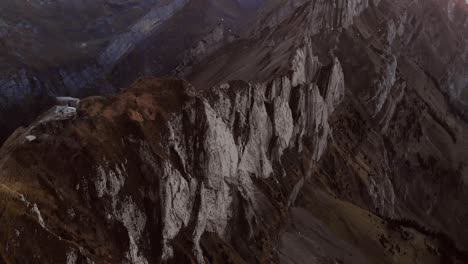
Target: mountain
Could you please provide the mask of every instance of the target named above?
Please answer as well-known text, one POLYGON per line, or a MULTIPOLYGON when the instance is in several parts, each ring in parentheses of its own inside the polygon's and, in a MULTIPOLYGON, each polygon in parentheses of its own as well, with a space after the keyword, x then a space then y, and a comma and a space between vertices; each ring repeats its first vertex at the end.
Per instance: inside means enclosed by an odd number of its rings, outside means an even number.
MULTIPOLYGON (((212 40, 204 50, 214 48, 234 37, 237 33, 262 6, 262 1, 250 1, 224 0, 220 1, 206 0, 136 0, 128 1, 114 0, 28 1, 24 0, 14 1, 7 0, 0 3, 0 43, 2 50, 0 57, 0 141, 4 141, 9 134, 20 125, 26 125, 36 118, 37 114, 52 106, 53 96, 69 96, 82 97, 99 94, 113 94, 126 87, 141 76, 154 75, 172 75, 179 65, 195 60, 191 52, 200 41, 212 40)), ((196 55, 201 56, 199 50, 196 55)))
MULTIPOLYGON (((467 225, 468 172, 465 158, 468 154, 468 120, 466 114, 468 27, 468 4, 461 0, 321 0, 216 2, 193 0, 177 11, 155 33, 145 37, 113 65, 103 87, 89 90, 104 95, 87 97, 75 108, 56 106, 43 113, 27 126, 17 129, 5 142, 0 152, 0 263, 373 263, 468 263, 467 225), (128 84, 129 88, 106 95, 105 89, 128 84), (141 74, 151 76, 169 74, 184 77, 137 78, 141 74), (202 9, 209 21, 199 22, 202 9), (175 25, 187 25, 185 33, 175 25), (237 19, 245 14, 249 20, 237 19)), ((121 43, 121 34, 114 43, 121 43)))

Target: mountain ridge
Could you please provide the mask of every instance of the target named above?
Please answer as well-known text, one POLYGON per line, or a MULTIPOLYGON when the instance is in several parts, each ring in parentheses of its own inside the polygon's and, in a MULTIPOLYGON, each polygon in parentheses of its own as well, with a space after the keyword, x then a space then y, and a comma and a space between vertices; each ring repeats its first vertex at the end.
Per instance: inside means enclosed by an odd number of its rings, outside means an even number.
POLYGON ((468 124, 457 101, 459 90, 463 92, 466 50, 467 13, 461 8, 450 11, 450 5, 465 7, 463 1, 349 1, 297 1, 276 3, 237 37, 225 40, 220 31, 210 31, 201 42, 207 46, 187 51, 185 64, 177 69, 187 80, 172 78, 140 79, 118 94, 83 99, 71 116, 52 109, 29 126, 16 130, 0 150, 0 225, 0 260, 4 262, 64 263, 301 263, 305 260, 316 263, 465 263, 466 255, 468 170, 464 158, 468 153, 468 124))

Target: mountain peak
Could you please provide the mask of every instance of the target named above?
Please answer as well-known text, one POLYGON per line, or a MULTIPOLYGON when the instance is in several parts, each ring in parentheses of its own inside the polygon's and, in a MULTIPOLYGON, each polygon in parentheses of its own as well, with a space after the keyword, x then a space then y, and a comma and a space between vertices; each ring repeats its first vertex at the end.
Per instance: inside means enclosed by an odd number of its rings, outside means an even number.
POLYGON ((468 170, 465 158, 468 154, 467 83, 467 14, 463 1, 351 0, 239 1, 235 0, 137 1, 4 2, 0 6, 20 12, 32 8, 21 16, 5 16, 2 21, 11 32, 25 36, 15 47, 13 37, 0 43, 7 48, 5 58, 16 62, 0 80, 0 132, 8 136, 0 151, 0 263, 116 263, 135 264, 166 263, 468 263, 466 216, 468 170), (71 50, 92 49, 83 57, 62 49, 56 51, 65 57, 58 64, 45 40, 64 38, 63 46, 76 42, 71 50), (31 35, 49 50, 45 53, 21 47, 31 35), (53 26, 41 19, 46 7, 52 9, 48 14, 68 23, 53 26), (72 31, 64 35, 43 33, 86 27, 90 32, 72 31), (39 68, 32 64, 34 55, 47 58, 39 68), (69 19, 70 10, 83 10, 84 17, 69 19), (30 19, 43 23, 31 28, 25 21, 30 19), (20 119, 23 127, 15 128, 20 119))

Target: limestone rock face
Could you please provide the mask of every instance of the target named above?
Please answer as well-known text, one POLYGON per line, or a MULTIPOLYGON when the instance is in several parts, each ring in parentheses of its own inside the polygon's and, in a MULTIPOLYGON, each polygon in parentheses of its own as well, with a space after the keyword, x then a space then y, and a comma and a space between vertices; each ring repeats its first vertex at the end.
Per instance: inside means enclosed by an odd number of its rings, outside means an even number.
POLYGON ((468 154, 468 122, 465 115, 465 103, 468 7, 462 0, 395 0, 233 1, 213 2, 201 1, 163 1, 98 54, 97 61, 74 71, 60 70, 45 81, 26 70, 20 70, 14 79, 0 82, 7 96, 39 94, 39 85, 56 83, 53 76, 60 76, 67 89, 79 89, 85 83, 94 83, 96 74, 109 73, 115 78, 99 89, 113 89, 116 81, 145 70, 154 74, 160 71, 142 57, 158 56, 158 37, 175 36, 168 30, 202 7, 207 7, 207 29, 188 26, 187 34, 197 33, 194 41, 180 46, 180 57, 169 63, 171 71, 185 78, 141 78, 118 94, 84 98, 75 106, 63 105, 54 107, 11 135, 0 150, 0 263, 276 263, 467 263, 468 171, 465 159, 468 154), (236 24, 234 17, 239 7, 258 8, 247 25, 236 24))
MULTIPOLYGON (((326 147, 327 140, 331 135, 328 119, 343 98, 344 80, 339 61, 335 59, 323 96, 315 84, 303 82, 293 87, 289 76, 280 77, 269 83, 255 84, 240 81, 227 83, 202 92, 195 92, 187 82, 173 80, 141 81, 127 92, 115 98, 91 98, 81 101, 78 118, 66 120, 56 119, 31 126, 27 131, 39 138, 34 148, 50 146, 48 155, 33 157, 48 168, 32 182, 30 188, 41 186, 41 179, 48 181, 62 198, 57 197, 45 190, 36 195, 23 194, 20 190, 10 198, 20 201, 23 196, 34 204, 32 212, 38 219, 38 227, 32 222, 30 228, 40 228, 52 235, 42 238, 64 246, 67 250, 53 257, 66 260, 68 252, 79 252, 80 257, 96 262, 111 261, 134 263, 151 263, 158 260, 169 261, 183 257, 204 263, 209 250, 202 246, 208 233, 227 241, 237 239, 244 240, 246 244, 257 236, 264 237, 266 243, 274 237, 270 232, 262 233, 265 228, 280 227, 281 215, 269 209, 286 210, 286 203, 294 200, 279 197, 273 198, 270 193, 260 187, 262 182, 279 191, 286 176, 281 165, 286 148, 301 153, 303 137, 313 137, 315 148, 310 156, 318 162, 326 147), (92 253, 86 245, 69 245, 59 238, 64 235, 77 238, 93 230, 99 222, 108 226, 99 236, 112 242, 104 252, 124 250, 122 255, 92 253), (59 150, 65 153, 75 152, 76 163, 84 165, 75 169, 82 171, 75 174, 69 170, 59 183, 54 181, 60 161, 47 165, 47 159, 59 154, 59 150), (69 216, 71 230, 66 231, 52 223, 60 220, 63 205, 65 212, 73 212, 73 217, 69 216), (102 142, 94 136, 125 130, 131 127, 133 132, 113 136, 102 142), (183 252, 178 244, 185 240, 191 244, 190 253, 183 252), (129 242, 126 249, 116 238, 117 234, 129 242), (245 229, 247 234, 237 234, 239 229, 245 229), (149 236, 151 230, 162 236, 149 236), (68 139, 72 133, 78 137, 68 139), (90 208, 82 207, 89 202, 90 208), (136 153, 131 158, 127 153, 136 153), (150 252, 161 252, 157 256, 150 252), (88 219, 84 223, 78 219, 88 219)), ((16 164, 16 152, 31 143, 11 139, 2 154, 2 177, 12 175, 8 164, 16 164)), ((252 247, 259 255, 250 253, 245 257, 273 258, 266 249, 252 247)), ((21 260, 19 252, 28 248, 19 244, 12 255, 4 255, 8 259, 21 260)), ((50 256, 37 253, 37 258, 43 261, 54 261, 50 256)), ((20 229, 28 223, 17 223, 20 229)), ((304 179, 300 178, 296 181, 304 183, 304 179)))

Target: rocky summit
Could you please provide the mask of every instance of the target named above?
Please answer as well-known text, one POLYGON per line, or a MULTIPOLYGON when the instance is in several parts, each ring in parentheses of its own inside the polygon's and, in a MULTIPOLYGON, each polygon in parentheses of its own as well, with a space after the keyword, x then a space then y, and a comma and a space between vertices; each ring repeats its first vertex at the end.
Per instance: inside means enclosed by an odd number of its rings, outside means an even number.
POLYGON ((198 263, 276 263, 293 264, 468 263, 468 3, 464 0, 137 0, 5 1, 0 2, 0 76, 0 135, 4 138, 0 153, 0 264, 26 263, 105 264, 198 263))

